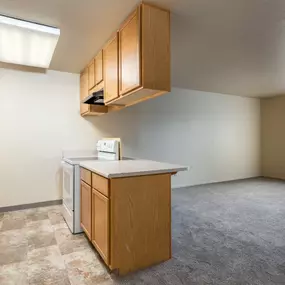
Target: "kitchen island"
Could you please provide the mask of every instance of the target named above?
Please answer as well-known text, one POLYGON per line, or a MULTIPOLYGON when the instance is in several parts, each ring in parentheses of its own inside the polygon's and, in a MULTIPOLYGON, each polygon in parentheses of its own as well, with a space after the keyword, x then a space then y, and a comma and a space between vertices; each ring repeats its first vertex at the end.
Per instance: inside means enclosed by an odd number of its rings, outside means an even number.
POLYGON ((179 171, 187 170, 187 167, 147 160, 121 160, 117 161, 84 161, 80 163, 81 169, 81 225, 87 236, 99 253, 108 267, 112 270, 116 270, 121 275, 165 261, 171 258, 171 176, 179 171))

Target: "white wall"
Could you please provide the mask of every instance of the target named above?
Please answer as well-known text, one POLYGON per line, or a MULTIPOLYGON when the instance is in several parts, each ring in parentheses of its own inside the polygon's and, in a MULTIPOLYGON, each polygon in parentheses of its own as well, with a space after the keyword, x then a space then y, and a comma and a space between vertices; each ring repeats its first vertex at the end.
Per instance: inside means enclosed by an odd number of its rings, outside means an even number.
POLYGON ((46 74, 40 74, 4 69, 0 69, 0 207, 59 199, 61 195, 61 184, 60 161, 62 149, 89 149, 94 147, 94 141, 96 140, 94 126, 80 117, 78 113, 79 97, 79 75, 51 71, 46 74))
POLYGON ((119 125, 118 115, 114 113, 98 118, 98 127, 111 135, 122 137, 125 151, 128 155, 191 166, 190 172, 181 172, 173 180, 173 186, 177 187, 253 177, 260 175, 260 100, 256 99, 174 88, 171 93, 129 108, 127 112, 120 114, 124 119, 123 125, 119 125), (115 123, 117 130, 113 128, 115 123))
POLYGON ((92 149, 97 139, 104 136, 122 137, 124 155, 189 165, 191 171, 178 174, 173 180, 173 187, 259 176, 259 144, 260 104, 259 100, 203 92, 175 89, 169 94, 126 109, 99 117, 84 119, 79 114, 79 75, 50 71, 46 75, 5 69, 0 70, 0 207, 59 199, 61 198, 61 180, 60 161, 62 149, 92 149))

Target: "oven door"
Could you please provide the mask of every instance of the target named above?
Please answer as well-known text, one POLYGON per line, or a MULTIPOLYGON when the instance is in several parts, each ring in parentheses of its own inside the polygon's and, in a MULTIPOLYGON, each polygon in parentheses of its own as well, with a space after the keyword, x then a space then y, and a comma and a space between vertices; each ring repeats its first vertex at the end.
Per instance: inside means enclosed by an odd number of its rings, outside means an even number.
POLYGON ((63 161, 62 160, 63 179, 63 204, 69 209, 67 210, 73 211, 74 209, 74 166, 63 161))

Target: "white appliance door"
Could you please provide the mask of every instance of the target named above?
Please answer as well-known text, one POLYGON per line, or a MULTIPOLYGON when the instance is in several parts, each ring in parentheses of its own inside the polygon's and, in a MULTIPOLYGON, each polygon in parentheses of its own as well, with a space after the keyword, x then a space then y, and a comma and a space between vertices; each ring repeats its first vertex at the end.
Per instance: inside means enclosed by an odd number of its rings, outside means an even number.
POLYGON ((65 162, 62 161, 63 179, 63 202, 67 208, 71 211, 75 210, 74 209, 74 166, 65 162))
POLYGON ((74 228, 74 220, 73 222, 74 217, 74 213, 67 208, 65 204, 63 204, 62 207, 62 214, 66 222, 72 233, 75 233, 74 228))

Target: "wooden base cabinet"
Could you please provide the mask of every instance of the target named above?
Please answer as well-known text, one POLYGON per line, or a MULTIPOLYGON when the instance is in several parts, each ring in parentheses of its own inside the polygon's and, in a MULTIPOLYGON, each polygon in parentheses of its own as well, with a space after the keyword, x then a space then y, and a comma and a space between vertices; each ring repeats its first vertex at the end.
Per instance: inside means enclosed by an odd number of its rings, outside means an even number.
POLYGON ((88 209, 91 217, 91 237, 89 233, 90 228, 86 227, 86 222, 83 221, 84 229, 88 237, 109 268, 116 271, 121 275, 165 261, 171 258, 171 174, 165 174, 107 179, 92 172, 92 190, 84 184, 82 184, 82 191, 86 194, 81 201, 81 208, 88 209), (92 209, 90 213, 89 207, 90 203, 92 209), (90 201, 87 201, 87 197, 90 197, 90 201))
POLYGON ((109 242, 110 239, 109 232, 110 221, 109 216, 109 207, 110 203, 108 198, 103 195, 95 189, 92 189, 92 243, 98 251, 108 266, 110 262, 109 257, 109 253, 110 249, 109 242))
POLYGON ((91 230, 92 226, 91 221, 91 212, 92 208, 91 197, 91 186, 90 186, 86 183, 83 181, 81 181, 81 226, 85 232, 89 239, 91 239, 91 230))
POLYGON ((120 274, 124 275, 126 273, 150 266, 167 260, 171 258, 171 174, 162 174, 160 175, 154 175, 122 178, 118 179, 111 179, 110 183, 111 191, 111 215, 110 219, 111 233, 110 244, 111 264, 112 268, 118 269, 120 274))

